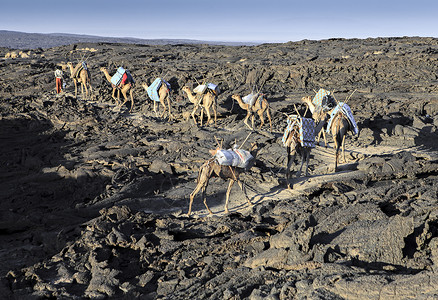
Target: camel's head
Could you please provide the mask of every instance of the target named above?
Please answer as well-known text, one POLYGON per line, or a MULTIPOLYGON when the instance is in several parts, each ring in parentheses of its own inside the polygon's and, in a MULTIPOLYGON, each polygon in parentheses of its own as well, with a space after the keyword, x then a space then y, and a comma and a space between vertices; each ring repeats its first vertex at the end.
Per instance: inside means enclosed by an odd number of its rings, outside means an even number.
POLYGON ((72 62, 67 62, 66 66, 67 65, 68 66, 72 66, 73 65, 72 62))
POLYGON ((148 87, 147 83, 142 83, 141 85, 146 91, 148 88, 148 87))
POLYGON ((232 99, 237 101, 239 97, 239 95, 237 94, 233 94, 231 97, 232 99))
POLYGON ((186 92, 186 93, 190 92, 190 88, 188 86, 184 86, 182 89, 182 91, 186 92))
POLYGON ((104 67, 100 67, 100 71, 104 72, 104 71, 108 70, 104 67))

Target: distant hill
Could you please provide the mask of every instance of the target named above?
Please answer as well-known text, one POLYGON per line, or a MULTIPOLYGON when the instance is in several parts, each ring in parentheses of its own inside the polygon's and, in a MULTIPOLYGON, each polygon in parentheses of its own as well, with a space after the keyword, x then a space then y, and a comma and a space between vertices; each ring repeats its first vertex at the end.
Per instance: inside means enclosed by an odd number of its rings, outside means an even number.
POLYGON ((4 47, 14 49, 26 49, 47 48, 78 43, 95 43, 99 42, 114 43, 142 44, 149 45, 182 44, 200 44, 223 45, 235 46, 248 45, 256 45, 259 43, 220 42, 222 41, 206 41, 186 39, 142 39, 126 37, 126 38, 105 37, 88 35, 71 34, 61 33, 52 33, 48 34, 19 32, 15 31, 0 30, 0 47, 4 47))

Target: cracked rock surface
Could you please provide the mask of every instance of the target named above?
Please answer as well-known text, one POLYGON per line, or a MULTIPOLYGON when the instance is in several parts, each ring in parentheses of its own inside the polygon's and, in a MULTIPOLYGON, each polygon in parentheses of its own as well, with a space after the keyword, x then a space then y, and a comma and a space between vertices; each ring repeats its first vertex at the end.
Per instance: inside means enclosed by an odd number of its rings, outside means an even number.
MULTIPOLYGON (((88 43, 34 50, 29 57, 0 59, 0 177, 2 181, 0 219, 0 294, 10 299, 83 298, 203 299, 432 299, 438 297, 438 79, 436 72, 438 61, 438 38, 337 39, 243 46, 177 45, 143 45, 88 43), (286 114, 310 114, 300 99, 304 96, 313 96, 320 87, 334 91, 338 101, 351 96, 349 103, 360 131, 357 137, 349 134, 346 139, 346 161, 341 161, 338 172, 334 172, 333 138, 328 134, 328 148, 322 141, 312 150, 308 177, 292 178, 292 189, 287 189, 285 178, 286 150, 281 141, 286 124, 286 114), (248 206, 241 190, 233 186, 229 205, 230 213, 224 213, 225 194, 229 183, 219 179, 211 179, 207 191, 207 202, 215 215, 209 216, 199 193, 195 198, 192 216, 187 216, 189 196, 195 187, 199 168, 220 139, 226 147, 243 144, 247 150, 254 141, 262 145, 253 167, 242 175, 253 206, 248 206), (205 79, 219 85, 217 125, 196 126, 188 116, 194 108, 181 89, 185 84, 192 88, 205 79), (93 89, 90 100, 74 96, 74 84, 65 72, 66 89, 62 95, 55 95, 54 66, 75 59, 78 53, 87 53, 93 89), (230 97, 234 94, 247 95, 254 86, 261 87, 270 103, 273 126, 272 133, 267 125, 252 131, 242 123, 247 113, 230 97), (106 66, 112 75, 119 65, 129 69, 135 80, 133 110, 129 112, 130 105, 119 108, 111 97, 112 88, 98 68, 106 66), (164 77, 171 85, 172 110, 176 117, 172 122, 155 115, 153 105, 140 83, 151 83, 157 77, 164 77)), ((0 57, 15 49, 0 48, 0 57)))

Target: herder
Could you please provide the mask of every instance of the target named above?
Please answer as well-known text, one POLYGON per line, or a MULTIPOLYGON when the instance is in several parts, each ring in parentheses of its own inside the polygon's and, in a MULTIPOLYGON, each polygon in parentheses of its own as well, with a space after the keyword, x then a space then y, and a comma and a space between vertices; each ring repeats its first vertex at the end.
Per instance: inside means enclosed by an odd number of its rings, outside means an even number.
POLYGON ((62 92, 63 74, 62 70, 58 68, 55 70, 56 88, 56 93, 58 94, 62 92))

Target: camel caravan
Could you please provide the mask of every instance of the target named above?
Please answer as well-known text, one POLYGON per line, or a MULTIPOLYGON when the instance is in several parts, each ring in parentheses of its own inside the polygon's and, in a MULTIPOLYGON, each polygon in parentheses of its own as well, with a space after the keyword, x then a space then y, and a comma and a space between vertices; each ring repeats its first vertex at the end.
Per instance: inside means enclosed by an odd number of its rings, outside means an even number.
MULTIPOLYGON (((291 178, 291 172, 296 157, 300 157, 301 161, 294 177, 300 178, 305 163, 304 177, 309 177, 308 169, 311 152, 319 142, 322 134, 324 141, 324 147, 327 147, 327 134, 332 134, 334 145, 334 172, 338 171, 341 149, 343 161, 346 162, 345 155, 345 136, 350 132, 356 136, 359 131, 351 109, 347 103, 354 92, 344 101, 338 102, 332 92, 321 88, 313 97, 308 96, 302 97, 301 102, 307 107, 305 112, 302 116, 295 105, 293 114, 286 114, 286 119, 282 139, 282 143, 286 150, 285 180, 288 189, 292 189, 291 178), (312 117, 305 117, 309 110, 312 117)), ((195 196, 201 191, 204 204, 209 214, 213 214, 207 204, 206 191, 210 178, 216 177, 229 181, 226 196, 224 211, 228 213, 228 205, 232 186, 236 183, 244 194, 248 204, 252 205, 251 201, 246 193, 245 182, 240 179, 240 175, 248 171, 255 162, 256 156, 261 146, 255 143, 247 150, 234 146, 229 149, 224 149, 220 143, 215 150, 210 150, 211 158, 204 162, 199 169, 196 187, 190 195, 188 215, 192 213, 192 206, 195 196)), ((212 125, 217 126, 219 87, 215 84, 205 81, 192 89, 188 85, 182 86, 181 93, 187 97, 188 101, 193 107, 186 114, 187 122, 191 118, 196 126, 212 125), (208 119, 204 121, 204 113, 208 119)), ((264 92, 252 92, 243 97, 237 93, 230 96, 232 103, 237 102, 238 106, 247 113, 242 122, 252 132, 256 130, 255 121, 257 115, 260 122, 257 130, 261 130, 265 125, 265 115, 269 123, 269 132, 272 132, 272 121, 270 104, 264 92), (248 122, 251 117, 251 126, 248 122)), ((172 111, 171 84, 161 77, 156 77, 151 84, 144 82, 140 84, 153 104, 153 109, 156 118, 164 119, 166 116, 168 123, 177 119, 172 111)), ((112 88, 112 98, 120 109, 130 100, 130 113, 134 106, 134 93, 135 81, 129 70, 119 66, 113 75, 109 74, 107 68, 101 66, 100 70, 112 88), (124 101, 120 101, 120 93, 122 93, 124 101)), ((71 77, 75 86, 75 97, 77 97, 77 84, 81 85, 82 97, 89 100, 89 94, 92 90, 90 72, 85 62, 79 62, 75 66, 70 62, 66 65, 70 70, 71 77)))

